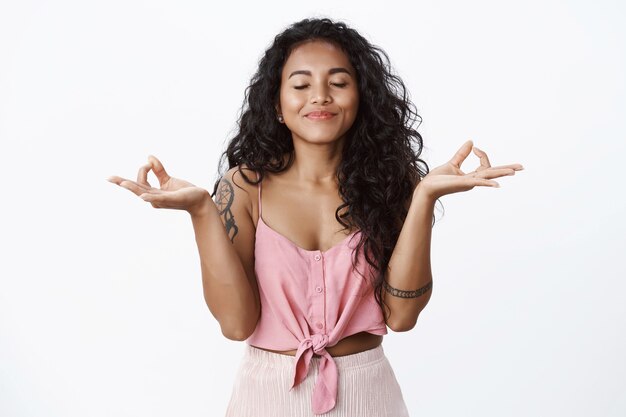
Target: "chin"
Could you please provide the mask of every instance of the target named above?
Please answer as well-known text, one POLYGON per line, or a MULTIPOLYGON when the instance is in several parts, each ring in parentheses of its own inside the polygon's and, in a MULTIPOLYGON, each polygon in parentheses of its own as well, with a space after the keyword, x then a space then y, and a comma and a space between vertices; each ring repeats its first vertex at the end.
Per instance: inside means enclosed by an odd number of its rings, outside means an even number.
POLYGON ((328 143, 333 142, 338 140, 346 134, 341 132, 333 129, 328 130, 322 129, 306 129, 306 134, 295 134, 296 137, 302 138, 305 142, 324 143, 328 143))
POLYGON ((310 137, 304 138, 305 141, 310 143, 321 144, 326 144, 335 142, 340 141, 341 137, 334 136, 328 137, 330 136, 320 136, 318 137, 310 137))

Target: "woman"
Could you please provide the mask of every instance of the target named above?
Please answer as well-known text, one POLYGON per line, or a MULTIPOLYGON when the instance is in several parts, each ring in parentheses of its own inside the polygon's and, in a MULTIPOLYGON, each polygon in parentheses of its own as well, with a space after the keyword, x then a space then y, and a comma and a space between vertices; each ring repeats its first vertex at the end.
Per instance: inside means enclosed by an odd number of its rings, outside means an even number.
POLYGON ((109 180, 129 190, 158 208, 184 209, 190 213, 201 260, 204 296, 225 337, 248 342, 227 409, 227 416, 408 416, 402 393, 381 344, 388 327, 395 331, 410 331, 431 296, 430 240, 435 202, 443 195, 470 190, 476 186, 499 186, 493 179, 524 169, 519 164, 491 167, 487 154, 466 141, 450 161, 431 171, 421 158, 422 138, 413 125, 419 118, 400 78, 392 74, 387 55, 345 24, 327 19, 306 19, 292 25, 277 36, 264 55, 246 93, 236 133, 222 156, 228 159, 228 170, 216 183, 212 193, 169 175, 154 155, 140 168, 136 182, 113 176, 109 180), (466 175, 459 167, 472 150, 480 159, 480 167, 466 175), (152 188, 146 179, 149 169, 159 178, 160 189, 152 188))

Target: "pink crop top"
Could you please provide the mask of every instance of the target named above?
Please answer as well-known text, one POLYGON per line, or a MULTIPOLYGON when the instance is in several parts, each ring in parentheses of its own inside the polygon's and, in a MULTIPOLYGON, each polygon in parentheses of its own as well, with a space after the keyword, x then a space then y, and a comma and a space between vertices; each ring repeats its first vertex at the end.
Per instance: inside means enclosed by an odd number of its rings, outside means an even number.
MULTIPOLYGON (((312 399, 312 409, 315 414, 321 414, 335 408, 337 393, 338 371, 332 356, 324 348, 337 344, 343 338, 363 331, 378 335, 388 334, 382 310, 375 300, 372 285, 352 268, 352 250, 356 245, 358 239, 353 239, 360 231, 353 232, 341 242, 325 251, 303 249, 265 224, 262 218, 261 187, 258 183, 259 217, 256 230, 255 255, 255 272, 260 293, 261 313, 256 329, 246 341, 250 345, 280 351, 297 349, 294 360, 292 389, 307 377, 311 359, 314 353, 320 355, 319 374, 315 383, 312 399)), ((361 250, 357 267, 365 277, 369 277, 370 267, 361 250)))

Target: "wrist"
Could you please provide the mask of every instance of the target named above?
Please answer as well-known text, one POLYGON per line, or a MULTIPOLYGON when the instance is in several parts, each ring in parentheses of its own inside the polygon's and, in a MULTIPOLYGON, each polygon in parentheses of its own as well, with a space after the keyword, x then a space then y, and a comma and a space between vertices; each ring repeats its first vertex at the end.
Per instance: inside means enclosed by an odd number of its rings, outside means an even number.
POLYGON ((212 201, 208 192, 207 191, 203 198, 197 203, 187 209, 188 212, 192 218, 200 218, 205 217, 210 214, 210 205, 212 201))
POLYGON ((420 182, 415 189, 413 193, 413 199, 419 203, 427 205, 434 205, 438 197, 435 196, 420 182))

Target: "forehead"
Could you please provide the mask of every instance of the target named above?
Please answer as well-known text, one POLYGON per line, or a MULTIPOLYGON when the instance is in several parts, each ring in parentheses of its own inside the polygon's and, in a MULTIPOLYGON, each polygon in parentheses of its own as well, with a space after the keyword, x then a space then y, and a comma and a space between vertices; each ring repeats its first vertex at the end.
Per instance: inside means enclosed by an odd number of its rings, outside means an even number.
POLYGON ((316 40, 304 43, 295 47, 292 51, 285 63, 283 70, 283 76, 290 73, 290 71, 302 69, 319 70, 325 70, 336 67, 345 67, 354 75, 354 69, 350 63, 348 56, 343 51, 340 47, 330 42, 316 40))

